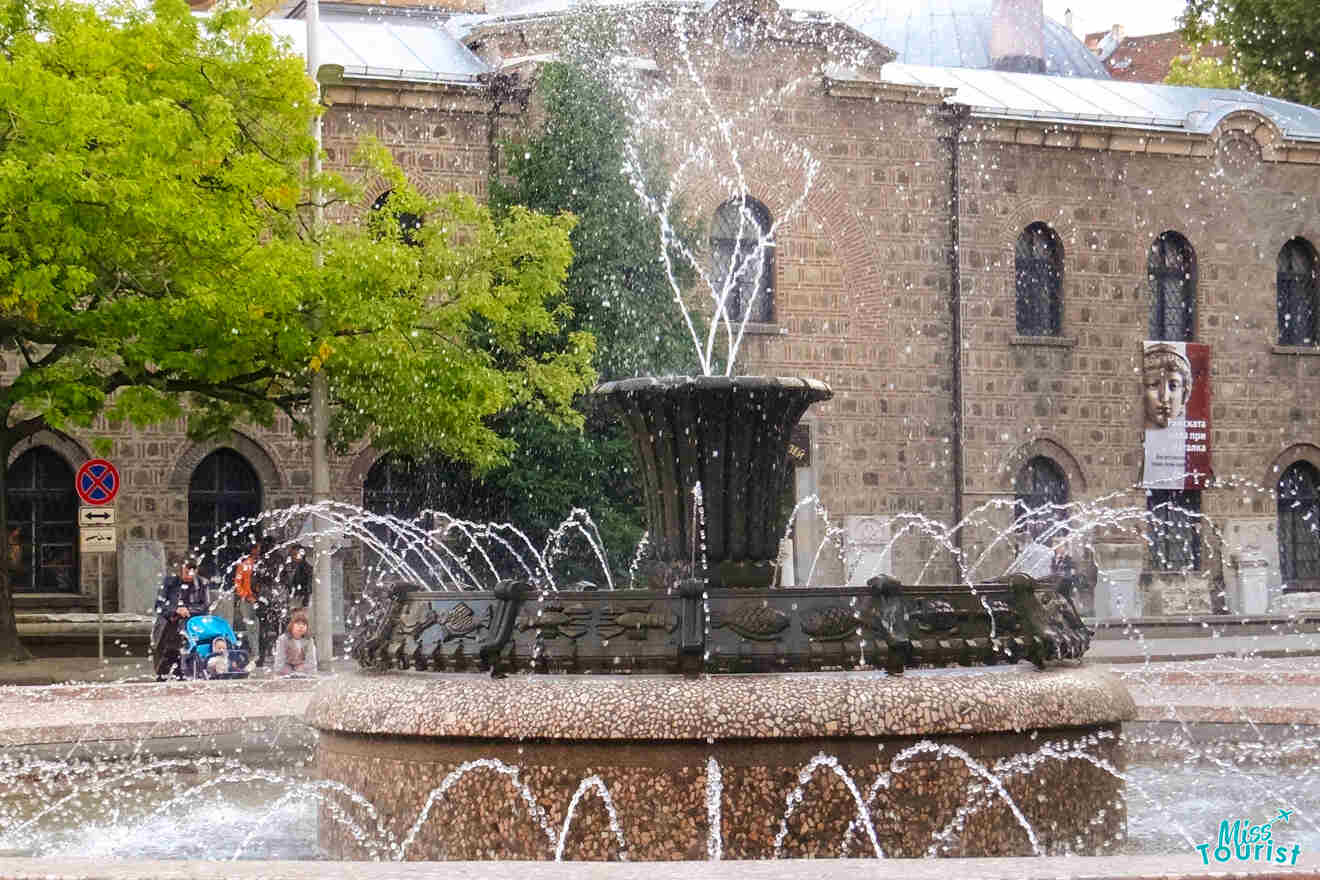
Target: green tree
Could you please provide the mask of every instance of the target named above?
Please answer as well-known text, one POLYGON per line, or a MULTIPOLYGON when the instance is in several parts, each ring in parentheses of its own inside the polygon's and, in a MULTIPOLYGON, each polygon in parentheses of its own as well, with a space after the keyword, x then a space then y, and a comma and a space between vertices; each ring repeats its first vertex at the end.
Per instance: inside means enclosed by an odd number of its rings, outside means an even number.
POLYGON ((1320 21, 1314 0, 1188 0, 1182 20, 1184 39, 1194 47, 1217 42, 1228 49, 1227 63, 1244 88, 1304 104, 1320 105, 1320 21))
POLYGON ((1172 61, 1169 73, 1164 80, 1167 84, 1210 88, 1236 89, 1244 88, 1241 79, 1226 60, 1221 58, 1203 56, 1195 52, 1191 55, 1177 58, 1172 61))
MULTIPOLYGON (((42 429, 89 429, 100 416, 141 425, 187 416, 195 436, 221 431, 240 419, 266 425, 280 409, 302 425, 311 376, 324 370, 331 386, 335 436, 342 442, 371 433, 375 442, 415 451, 433 449, 486 469, 505 459, 512 444, 492 429, 491 418, 514 405, 539 411, 555 424, 578 424, 571 398, 592 380, 590 335, 558 332, 569 311, 559 298, 569 262, 571 217, 548 218, 517 209, 498 220, 468 197, 422 200, 375 147, 364 156, 397 181, 391 209, 426 214, 429 223, 414 248, 381 219, 311 231, 306 223, 308 127, 319 104, 301 62, 252 25, 245 11, 222 8, 206 20, 195 19, 181 0, 159 0, 151 10, 126 5, 97 9, 67 0, 7 0, 0 16, 0 335, 7 368, 0 383, 0 455, 42 429)), ((8 571, 0 575, 0 659, 21 658, 8 571)), ((343 181, 325 175, 315 190, 339 199, 354 195, 343 181)), ((6 528, 4 472, 0 468, 0 528, 6 528)))
MULTIPOLYGON (((539 123, 527 137, 504 145, 505 174, 491 182, 491 206, 498 216, 525 207, 543 213, 571 212, 578 220, 571 237, 575 255, 565 284, 572 313, 561 333, 590 332, 596 339, 595 367, 604 379, 693 371, 692 346, 661 258, 658 222, 645 210, 623 165, 626 140, 633 136, 617 90, 611 86, 610 73, 582 59, 544 64, 535 85, 539 123)), ((618 418, 588 394, 575 402, 586 423, 586 431, 565 430, 525 407, 510 412, 500 423, 518 445, 507 465, 477 476, 461 463, 436 460, 420 463, 435 488, 434 506, 471 519, 515 522, 539 542, 577 507, 588 511, 599 528, 616 578, 625 573, 645 526, 640 496, 636 488, 631 442, 618 418)), ((579 544, 561 564, 561 576, 599 581, 601 574, 592 554, 579 544)))

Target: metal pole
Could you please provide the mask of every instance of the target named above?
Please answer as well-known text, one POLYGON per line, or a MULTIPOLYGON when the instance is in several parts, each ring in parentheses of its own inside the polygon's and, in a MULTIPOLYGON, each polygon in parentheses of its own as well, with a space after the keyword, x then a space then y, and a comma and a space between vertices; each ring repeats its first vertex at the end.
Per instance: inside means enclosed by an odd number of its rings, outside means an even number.
POLYGON ((103 594, 102 567, 103 554, 98 552, 96 556, 97 560, 97 585, 98 607, 98 657, 103 665, 105 660, 104 647, 104 627, 103 594))
MULTIPOLYGON (((329 544, 323 533, 328 524, 324 518, 317 516, 314 523, 315 531, 314 539, 313 632, 319 671, 329 671, 333 657, 333 621, 331 603, 331 572, 329 544)), ((312 432, 312 494, 314 503, 320 504, 330 500, 330 478, 327 448, 329 412, 328 380, 323 370, 319 369, 312 376, 310 412, 312 432)), ((311 132, 315 144, 310 163, 313 184, 311 195, 313 206, 313 236, 319 236, 324 220, 321 192, 316 180, 321 172, 322 133, 319 113, 312 121, 311 132)), ((306 0, 307 68, 317 87, 320 96, 319 69, 319 0, 306 0)), ((319 265, 321 257, 318 246, 317 259, 319 265)))

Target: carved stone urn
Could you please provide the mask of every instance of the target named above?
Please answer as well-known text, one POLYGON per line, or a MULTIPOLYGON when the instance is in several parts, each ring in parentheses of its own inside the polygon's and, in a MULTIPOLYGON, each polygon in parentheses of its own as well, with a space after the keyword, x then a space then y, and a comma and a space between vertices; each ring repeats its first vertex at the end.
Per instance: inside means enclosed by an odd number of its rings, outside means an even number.
POLYGON ((787 452, 791 433, 810 405, 833 397, 827 384, 797 377, 702 377, 633 378, 601 384, 595 392, 608 398, 622 414, 635 446, 652 545, 666 580, 671 582, 686 577, 704 577, 710 587, 766 587, 773 581, 778 548, 786 526, 783 496, 793 471, 787 452))

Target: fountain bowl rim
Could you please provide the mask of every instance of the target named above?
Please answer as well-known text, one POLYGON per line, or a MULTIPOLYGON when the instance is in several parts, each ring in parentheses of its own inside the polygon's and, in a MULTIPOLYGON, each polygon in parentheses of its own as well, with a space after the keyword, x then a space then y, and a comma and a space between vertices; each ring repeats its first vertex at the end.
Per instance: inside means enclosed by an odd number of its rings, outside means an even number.
POLYGON ((658 377, 650 376, 616 380, 603 383, 594 388, 594 393, 600 395, 626 395, 650 393, 664 394, 682 390, 712 391, 765 390, 795 391, 803 393, 813 403, 833 398, 833 392, 829 385, 820 380, 804 377, 764 376, 705 376, 670 375, 658 377))

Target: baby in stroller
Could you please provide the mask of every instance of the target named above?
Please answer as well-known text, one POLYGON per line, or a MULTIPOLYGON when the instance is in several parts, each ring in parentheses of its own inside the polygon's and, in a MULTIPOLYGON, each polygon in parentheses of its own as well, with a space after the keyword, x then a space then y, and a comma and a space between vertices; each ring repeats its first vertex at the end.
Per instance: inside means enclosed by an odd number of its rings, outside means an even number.
POLYGON ((248 677, 248 653, 240 644, 229 622, 222 617, 206 614, 190 617, 183 626, 184 647, 181 660, 181 668, 186 676, 195 679, 231 679, 248 677))

